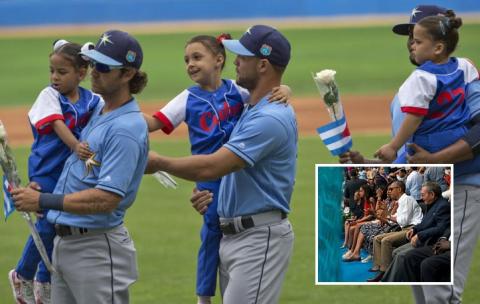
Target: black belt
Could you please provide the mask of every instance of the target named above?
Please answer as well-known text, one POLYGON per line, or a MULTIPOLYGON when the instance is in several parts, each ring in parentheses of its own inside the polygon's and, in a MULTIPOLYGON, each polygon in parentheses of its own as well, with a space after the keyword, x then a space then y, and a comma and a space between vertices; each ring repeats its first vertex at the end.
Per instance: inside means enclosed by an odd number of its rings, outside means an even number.
POLYGON ((55 230, 57 235, 61 237, 76 235, 75 236, 93 235, 97 235, 107 233, 111 231, 117 227, 109 228, 98 228, 92 229, 88 228, 78 227, 71 226, 59 224, 55 224, 55 230))
MULTIPOLYGON (((236 229, 234 222, 223 222, 225 223, 220 223, 220 229, 224 235, 230 235, 235 234, 239 232, 241 232, 236 229)), ((255 227, 255 223, 252 216, 242 216, 241 219, 241 223, 243 227, 242 231, 255 227)), ((287 214, 285 212, 281 212, 281 219, 283 219, 287 218, 287 214)))
POLYGON ((54 227, 55 227, 55 231, 58 236, 63 237, 73 235, 83 235, 88 233, 88 229, 87 228, 77 227, 73 227, 65 225, 57 224, 55 224, 54 227))

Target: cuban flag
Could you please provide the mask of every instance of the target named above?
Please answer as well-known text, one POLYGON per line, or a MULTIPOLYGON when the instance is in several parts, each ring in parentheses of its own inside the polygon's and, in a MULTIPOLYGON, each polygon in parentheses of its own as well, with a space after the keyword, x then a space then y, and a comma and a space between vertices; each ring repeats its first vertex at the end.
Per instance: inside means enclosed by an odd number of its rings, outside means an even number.
POLYGON ((349 151, 352 146, 352 140, 344 114, 341 119, 332 122, 318 128, 317 131, 322 140, 332 155, 337 156, 346 152, 349 151))
POLYGON ((4 175, 3 177, 3 181, 2 185, 4 202, 3 207, 4 205, 4 213, 5 221, 6 221, 9 215, 15 210, 14 203, 13 199, 10 193, 13 189, 9 182, 8 181, 4 175))

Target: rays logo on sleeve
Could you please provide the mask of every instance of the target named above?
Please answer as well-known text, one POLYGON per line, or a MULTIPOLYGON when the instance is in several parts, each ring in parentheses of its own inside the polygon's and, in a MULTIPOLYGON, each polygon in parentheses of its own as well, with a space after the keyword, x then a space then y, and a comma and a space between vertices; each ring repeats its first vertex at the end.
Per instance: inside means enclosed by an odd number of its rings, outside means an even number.
POLYGON ((322 140, 332 155, 337 156, 346 152, 352 147, 352 140, 345 117, 345 114, 341 119, 332 122, 318 128, 317 131, 322 140))
POLYGON ((4 213, 5 221, 6 221, 8 217, 15 209, 13 199, 10 193, 13 188, 12 187, 9 183, 5 176, 3 176, 3 181, 2 185, 4 202, 3 207, 4 205, 4 213))

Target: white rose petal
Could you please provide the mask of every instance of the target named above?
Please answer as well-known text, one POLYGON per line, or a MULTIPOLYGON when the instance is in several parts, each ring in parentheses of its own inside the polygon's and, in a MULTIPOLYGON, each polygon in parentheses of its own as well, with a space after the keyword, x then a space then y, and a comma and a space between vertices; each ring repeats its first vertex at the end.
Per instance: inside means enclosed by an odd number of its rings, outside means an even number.
POLYGON ((333 82, 335 80, 334 77, 336 73, 336 71, 334 70, 326 69, 316 73, 315 78, 318 81, 320 81, 324 83, 325 84, 329 84, 333 82))

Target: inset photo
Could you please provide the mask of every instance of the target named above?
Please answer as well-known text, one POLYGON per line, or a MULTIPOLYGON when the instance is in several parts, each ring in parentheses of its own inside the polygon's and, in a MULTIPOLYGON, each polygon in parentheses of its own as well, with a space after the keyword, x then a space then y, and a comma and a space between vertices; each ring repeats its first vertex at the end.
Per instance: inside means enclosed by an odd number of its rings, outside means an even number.
POLYGON ((421 165, 415 166, 391 165, 316 165, 316 274, 315 281, 317 285, 352 284, 367 285, 379 284, 392 285, 451 285, 453 281, 453 266, 451 258, 453 227, 453 165, 421 165))

